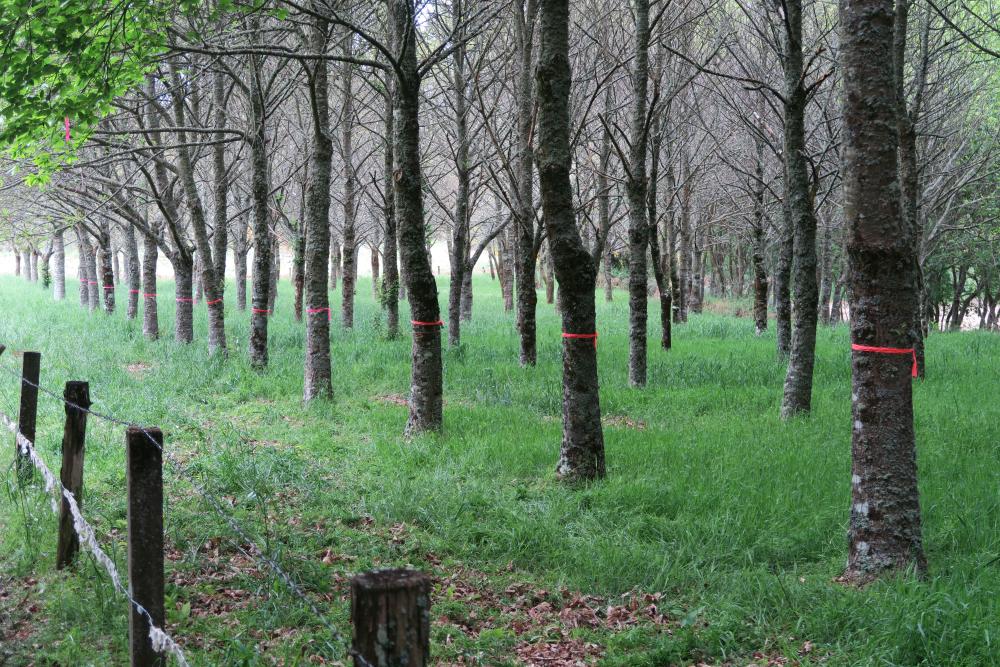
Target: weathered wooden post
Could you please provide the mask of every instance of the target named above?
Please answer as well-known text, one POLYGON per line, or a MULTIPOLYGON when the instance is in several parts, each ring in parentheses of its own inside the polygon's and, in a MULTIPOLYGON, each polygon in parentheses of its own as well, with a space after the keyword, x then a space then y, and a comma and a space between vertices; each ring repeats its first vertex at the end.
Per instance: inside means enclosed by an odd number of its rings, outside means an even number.
MULTIPOLYGON (((162 479, 162 432, 155 428, 144 429, 129 426, 126 436, 128 506, 127 510, 128 530, 128 565, 129 589, 132 596, 147 612, 156 626, 162 629, 165 621, 164 602, 163 490, 162 479)), ((130 657, 132 667, 162 666, 166 664, 164 654, 155 651, 149 635, 150 619, 133 608, 130 614, 129 632, 130 636, 130 657)))
MULTIPOLYGON (((62 447, 61 483, 74 497, 78 505, 82 505, 83 475, 87 410, 91 404, 89 397, 89 383, 79 381, 71 381, 66 383, 64 391, 65 409, 66 414, 62 447)), ((79 538, 74 527, 68 501, 63 497, 61 506, 57 552, 57 569, 62 569, 72 563, 79 550, 79 538)))
MULTIPOLYGON (((23 352, 23 362, 18 429, 28 441, 35 442, 37 414, 38 385, 40 376, 40 352, 23 352)), ((15 443, 18 479, 24 481, 31 479, 33 467, 28 457, 22 454, 15 438, 15 443)))
POLYGON ((429 664, 430 612, 430 579, 423 572, 407 569, 385 569, 360 574, 354 577, 351 584, 351 616, 353 627, 353 648, 355 667, 423 667, 429 664))

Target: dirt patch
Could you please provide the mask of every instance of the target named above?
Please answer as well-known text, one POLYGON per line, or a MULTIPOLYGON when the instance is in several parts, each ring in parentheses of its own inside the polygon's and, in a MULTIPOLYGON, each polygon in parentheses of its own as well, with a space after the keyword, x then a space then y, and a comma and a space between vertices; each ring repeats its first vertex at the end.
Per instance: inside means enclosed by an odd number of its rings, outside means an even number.
POLYGON ((153 368, 150 364, 142 362, 134 362, 132 363, 126 364, 125 369, 130 375, 136 378, 141 378, 153 368))
POLYGON ((633 419, 624 415, 605 415, 602 419, 603 425, 607 426, 632 429, 642 431, 646 430, 647 425, 644 421, 633 419))
POLYGON ((603 654, 603 650, 598 644, 566 637, 565 634, 560 640, 548 642, 522 643, 517 646, 515 650, 518 657, 526 667, 580 667, 594 664, 603 654))
POLYGON ((385 395, 378 395, 372 398, 377 402, 400 406, 408 406, 408 401, 406 397, 399 394, 389 394, 385 395))
POLYGON ((15 646, 29 641, 38 627, 40 607, 35 601, 32 596, 38 581, 31 577, 23 579, 0 577, 0 664, 5 664, 5 660, 13 656, 6 651, 15 650, 15 646))

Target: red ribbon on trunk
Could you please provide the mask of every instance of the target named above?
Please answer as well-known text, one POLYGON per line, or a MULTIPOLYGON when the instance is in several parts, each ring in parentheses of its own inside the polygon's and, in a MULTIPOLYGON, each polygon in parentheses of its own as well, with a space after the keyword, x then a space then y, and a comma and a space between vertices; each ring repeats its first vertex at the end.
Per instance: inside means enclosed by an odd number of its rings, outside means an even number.
POLYGON ((223 302, 223 298, 219 298, 211 301, 206 301, 206 305, 212 306, 211 305, 221 304, 223 302))
POLYGON ((307 310, 308 314, 316 314, 324 312, 328 313, 328 320, 332 320, 332 310, 328 307, 320 307, 318 308, 308 308, 307 310))
POLYGON ((901 355, 912 355, 912 368, 911 375, 914 379, 918 377, 918 364, 914 348, 900 348, 882 347, 857 344, 852 344, 851 349, 855 351, 876 353, 880 354, 901 355))
POLYGON ((588 334, 566 333, 562 333, 562 337, 566 339, 593 339, 594 348, 596 351, 597 347, 597 343, 598 333, 596 332, 588 334))

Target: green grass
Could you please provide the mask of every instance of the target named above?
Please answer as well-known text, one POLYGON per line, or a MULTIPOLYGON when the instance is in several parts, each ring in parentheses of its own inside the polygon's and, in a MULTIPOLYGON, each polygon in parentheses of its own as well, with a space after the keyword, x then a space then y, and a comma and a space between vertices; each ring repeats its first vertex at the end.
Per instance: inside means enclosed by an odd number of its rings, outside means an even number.
MULTIPOLYGON (((627 388, 627 301, 598 304, 603 414, 612 418, 605 430, 609 478, 584 488, 565 488, 553 476, 561 435, 559 322, 551 305, 539 305, 539 364, 520 369, 511 313, 504 313, 496 284, 477 278, 474 322, 463 328, 463 347, 445 351, 445 432, 404 441, 405 408, 383 397, 406 396, 409 384, 409 338, 388 342, 368 283, 361 281, 354 332, 333 326, 334 402, 301 404, 304 329, 293 317, 286 283, 271 328, 271 366, 259 375, 246 364, 247 317, 228 305, 229 360, 207 357, 204 306, 200 307, 193 346, 173 343, 170 299, 160 298, 163 341, 145 342, 139 323, 79 309, 74 283, 64 304, 14 278, 0 278, 0 341, 10 349, 42 351, 42 383, 58 390, 67 379, 89 380, 94 409, 165 429, 167 444, 299 580, 336 626, 349 632, 345 577, 369 567, 409 563, 436 574, 433 649, 437 660, 489 665, 515 664, 516 648, 532 642, 580 639, 601 645, 604 665, 746 664, 761 655, 827 665, 991 665, 1000 653, 1000 336, 978 332, 933 335, 928 344, 929 379, 914 389, 928 579, 892 578, 858 591, 832 582, 845 565, 850 469, 850 373, 846 328, 819 331, 813 414, 784 424, 777 418, 785 367, 775 358, 773 336, 754 337, 751 320, 706 313, 676 328, 672 352, 652 348, 659 335, 653 324, 648 389, 627 388), (558 615, 517 634, 526 607, 548 598, 558 607, 562 588, 602 597, 601 610, 627 593, 660 592, 666 626, 643 622, 623 630, 559 628, 558 615), (518 586, 538 599, 518 607, 518 586), (151 366, 138 376, 125 367, 136 362, 151 366)), ((237 556, 226 524, 167 466, 168 622, 195 665, 254 665, 343 659, 326 632, 269 572, 259 572, 237 556)), ((127 664, 126 605, 86 556, 70 574, 54 572, 55 519, 40 488, 19 491, 10 468, 13 446, 0 453, 0 596, 0 664, 127 664)), ((84 511, 124 570, 124 429, 92 419, 88 426, 84 511)), ((42 397, 37 440, 41 455, 57 470, 63 413, 61 403, 42 397)), ((15 414, 18 382, 6 373, 0 375, 0 411, 15 414)), ((9 351, 0 366, 18 368, 9 351)))

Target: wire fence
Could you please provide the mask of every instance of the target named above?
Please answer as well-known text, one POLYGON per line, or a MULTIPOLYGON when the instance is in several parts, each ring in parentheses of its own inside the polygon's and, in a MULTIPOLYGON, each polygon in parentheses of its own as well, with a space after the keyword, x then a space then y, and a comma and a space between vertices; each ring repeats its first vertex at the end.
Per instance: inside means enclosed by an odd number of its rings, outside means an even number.
MULTIPOLYGON (((305 605, 316 621, 328 631, 332 639, 327 645, 336 652, 342 651, 360 667, 373 667, 368 660, 353 648, 351 643, 318 607, 287 570, 280 565, 276 558, 261 548, 246 529, 224 507, 222 501, 206 489, 184 463, 163 447, 147 429, 130 420, 96 411, 67 399, 49 388, 25 378, 21 372, 10 369, 0 362, 0 371, 17 379, 23 386, 27 385, 73 409, 103 421, 138 431, 156 448, 178 476, 184 479, 213 510, 238 538, 230 541, 238 551, 262 568, 271 570, 283 583, 289 592, 305 605)), ((0 411, 0 421, 15 434, 18 450, 41 472, 46 492, 52 496, 52 509, 58 515, 57 496, 65 499, 73 518, 73 527, 81 542, 108 574, 115 589, 125 596, 136 611, 149 622, 149 640, 155 651, 169 653, 183 666, 189 665, 182 650, 174 639, 155 623, 150 613, 129 594, 114 563, 99 544, 92 526, 85 520, 72 493, 62 485, 40 457, 33 443, 20 432, 17 423, 0 411)))
POLYGON ((116 566, 97 541, 95 531, 82 515, 74 495, 60 483, 38 454, 33 443, 20 432, 16 423, 5 414, 0 411, 0 422, 14 434, 20 453, 29 459, 42 476, 44 483, 45 491, 51 495, 51 504, 54 514, 59 514, 56 497, 61 497, 67 504, 73 520, 73 527, 82 545, 88 549, 99 564, 105 569, 115 589, 128 599, 133 608, 147 620, 150 628, 149 637, 154 650, 158 652, 168 652, 176 658, 179 664, 186 667, 188 663, 179 645, 162 628, 158 627, 154 619, 144 606, 135 600, 123 584, 116 566))

